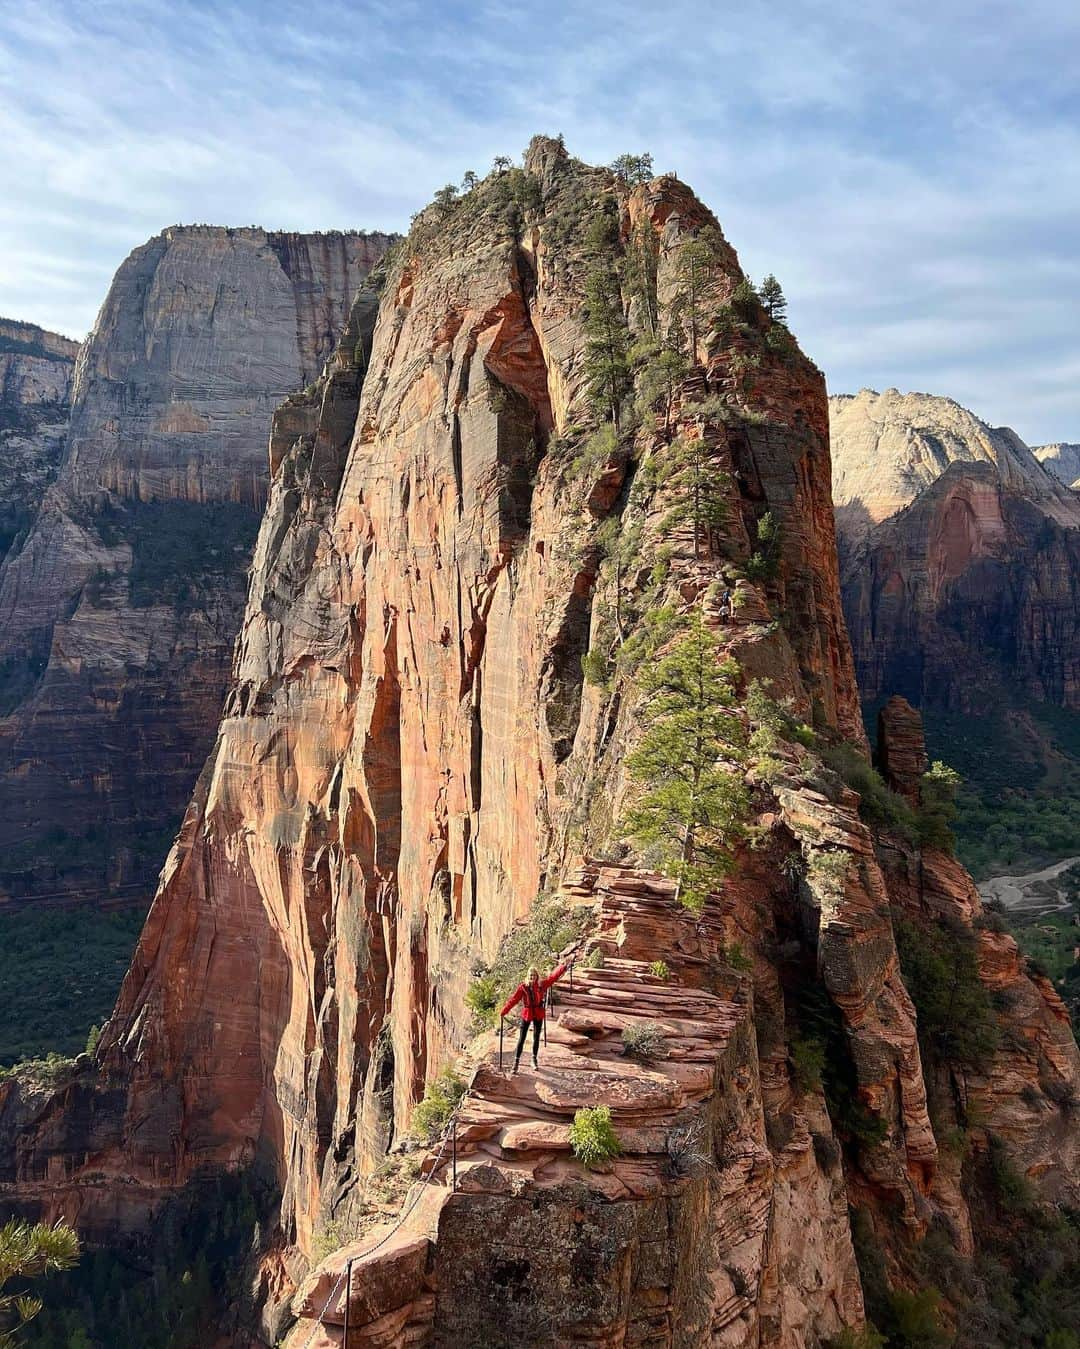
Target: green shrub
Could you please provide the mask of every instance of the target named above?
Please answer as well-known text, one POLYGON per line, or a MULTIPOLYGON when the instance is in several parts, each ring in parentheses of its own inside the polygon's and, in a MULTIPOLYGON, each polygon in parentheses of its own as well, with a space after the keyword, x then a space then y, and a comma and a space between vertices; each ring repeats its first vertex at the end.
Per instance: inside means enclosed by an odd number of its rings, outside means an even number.
POLYGON ((500 1003, 500 988, 498 980, 493 974, 487 973, 482 975, 473 982, 466 991, 465 1000, 473 1015, 474 1023, 480 1027, 487 1027, 494 1023, 500 1003))
POLYGON ((980 1072, 989 1066, 1001 1036, 989 997, 979 977, 975 939, 970 929, 960 922, 924 924, 898 917, 894 923, 902 976, 918 1012, 919 1037, 925 1051, 954 1064, 980 1072))
POLYGON ((990 1171, 996 1193, 1001 1206, 1007 1213, 1026 1213, 1035 1202, 1035 1191, 1028 1179, 1014 1166, 1003 1143, 995 1136, 991 1136, 989 1150, 990 1171))
POLYGON ((795 1035, 790 1043, 789 1059, 795 1081, 800 1090, 804 1092, 819 1090, 822 1086, 826 1055, 826 1047, 824 1042, 816 1038, 795 1035))
POLYGON ((894 1327, 888 1342, 897 1349, 946 1349, 952 1342, 952 1337, 942 1326, 940 1316, 941 1293, 935 1288, 929 1287, 916 1292, 899 1289, 892 1290, 889 1297, 894 1327))
POLYGON ((872 1325, 868 1324, 860 1329, 846 1328, 825 1342, 824 1349, 883 1349, 886 1344, 885 1337, 878 1333, 872 1325))
POLYGON ((605 954, 603 948, 598 945, 590 949, 583 962, 585 967, 591 969, 596 969, 603 968, 605 964, 605 954))
POLYGON ((634 1021, 624 1027, 621 1037, 624 1053, 629 1056, 647 1059, 660 1057, 664 1044, 664 1037, 659 1025, 650 1021, 634 1021))
POLYGON ((670 970, 666 962, 661 959, 651 962, 649 966, 650 973, 655 977, 663 981, 667 981, 670 977, 670 970))
POLYGON ((879 774, 855 745, 843 740, 822 750, 822 759, 851 788, 860 794, 860 815, 870 825, 892 829, 913 843, 919 835, 920 824, 913 809, 906 799, 889 789, 879 774))
POLYGON ((617 452, 619 447, 618 435, 613 424, 607 421, 589 436, 572 462, 571 473, 576 478, 592 475, 611 460, 617 452))
POLYGON ((957 815, 957 797, 961 783, 960 774, 940 760, 935 760, 922 778, 920 785, 920 796, 919 837, 924 846, 938 847, 950 853, 954 852, 956 842, 952 827, 957 815))
POLYGON ((581 656, 581 662, 584 679, 589 685, 600 688, 606 687, 608 680, 608 662, 603 653, 595 648, 592 648, 581 656))
POLYGON ((430 1142, 440 1134, 467 1090, 466 1083, 450 1068, 444 1070, 427 1085, 423 1099, 414 1108, 410 1122, 410 1131, 423 1142, 430 1142))
POLYGON ((808 879, 826 895, 839 896, 843 894, 850 873, 852 862, 852 856, 848 851, 818 848, 813 851, 810 858, 807 871, 808 879))
POLYGON ((753 968, 753 962, 739 943, 734 943, 725 949, 725 960, 731 968, 739 972, 750 972, 753 968))
POLYGON ((611 1122, 611 1110, 608 1106, 582 1107, 576 1111, 570 1130, 570 1143, 575 1157, 587 1167, 591 1167, 618 1156, 621 1151, 618 1139, 611 1122))

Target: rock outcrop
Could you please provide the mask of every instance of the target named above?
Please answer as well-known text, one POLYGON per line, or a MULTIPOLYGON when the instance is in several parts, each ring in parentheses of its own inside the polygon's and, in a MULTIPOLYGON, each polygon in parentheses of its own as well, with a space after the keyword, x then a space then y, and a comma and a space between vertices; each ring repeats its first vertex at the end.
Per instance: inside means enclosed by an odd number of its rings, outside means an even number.
MULTIPOLYGON (((913 1004, 900 974, 889 872, 902 877, 905 904, 924 903, 918 848, 870 832, 856 793, 822 762, 824 746, 864 747, 853 665, 840 611, 824 379, 748 293, 736 256, 691 190, 670 176, 634 186, 570 159, 560 142, 536 139, 521 170, 493 174, 459 201, 429 207, 389 268, 381 303, 363 291, 320 384, 285 403, 270 434, 273 475, 225 714, 94 1064, 78 1063, 44 1096, 14 1076, 0 1100, 0 1194, 44 1216, 71 1215, 94 1241, 119 1241, 207 1169, 268 1167, 279 1191, 276 1228, 262 1231, 262 1335, 273 1344, 300 1318, 293 1345, 342 1343, 342 1272, 352 1254, 350 1344, 673 1343, 809 1348, 864 1316, 847 1206, 879 1216, 901 1250, 941 1215, 969 1251, 971 1226, 959 1178, 943 1163, 929 1114, 913 1004), (468 989, 477 965, 493 961, 540 894, 592 909, 584 943, 606 957, 561 994, 544 1070, 509 1083, 497 1073, 490 1041, 471 1044, 471 1090, 461 1110, 458 1190, 446 1185, 445 1157, 402 1228, 353 1243, 365 1221, 362 1181, 402 1144, 424 1086, 471 1041, 468 989), (632 759, 649 713, 638 673, 684 631, 700 634, 733 682, 728 770, 737 786, 730 873, 696 919, 676 907, 673 884, 631 848, 621 822, 640 789, 632 759), (637 372, 641 414, 612 439, 591 436, 618 348, 594 318, 613 286, 634 338, 673 332, 687 359, 667 392, 637 372), (587 1173, 567 1148, 573 1110, 609 1102, 625 1154, 606 1169, 587 1173), (672 465, 697 445, 724 497, 701 529, 672 465), (624 1023, 656 1020, 669 1054, 645 1065, 614 1053, 624 1023), (673 1162, 688 1127, 702 1158, 673 1162)), ((1068 1125, 1063 1107, 1033 1115, 1017 1153, 1035 1173, 1068 1125)), ((1064 1069, 1076 1075, 1077 1053, 1053 1040, 1064 1069)), ((1053 1192, 1076 1184, 1066 1152, 1053 1192)))
POLYGON ((802 1124, 776 1156, 769 1150, 747 976, 718 979, 725 962, 724 929, 714 914, 697 921, 676 903, 673 884, 660 875, 593 865, 567 887, 568 900, 593 906, 589 935, 577 954, 604 953, 602 968, 578 965, 570 983, 559 984, 540 1072, 500 1073, 490 1036, 481 1048, 448 1150, 428 1155, 406 1222, 345 1247, 308 1279, 296 1298, 299 1317, 289 1345, 341 1346, 349 1269, 350 1343, 540 1344, 813 1343, 862 1318, 862 1308, 840 1169, 818 1170, 811 1131, 802 1124), (621 1153, 590 1171, 573 1159, 569 1134, 575 1112, 582 1106, 609 1106, 621 1153), (647 1060, 626 1054, 621 1031, 637 1026, 655 1030, 661 1041, 647 1060), (664 950, 669 973, 660 979, 651 968, 657 951, 664 950))
POLYGON ((1080 709, 1080 502, 1050 474, 1012 431, 990 428, 948 399, 865 391, 856 396, 831 399, 833 470, 845 611, 863 699, 871 706, 897 692, 918 706, 972 712, 1019 686, 1033 699, 1080 709))
POLYGON ((1080 491, 1080 444, 1070 443, 1055 443, 1032 448, 1035 456, 1056 479, 1073 490, 1080 491))
POLYGON ((57 473, 70 413, 71 385, 80 344, 31 324, 0 319, 0 563, 32 522, 45 491, 57 473))
MULTIPOLYGON (((63 461, 31 525, 0 568, 0 895, 6 898, 131 899, 148 894, 199 769, 212 743, 243 606, 245 575, 267 487, 266 441, 273 409, 289 394, 315 379, 340 330, 358 286, 391 241, 383 235, 329 233, 303 236, 205 227, 167 229, 122 264, 79 361, 63 461)), ((0 350, 4 380, 65 414, 72 345, 41 335, 32 358, 0 350)))

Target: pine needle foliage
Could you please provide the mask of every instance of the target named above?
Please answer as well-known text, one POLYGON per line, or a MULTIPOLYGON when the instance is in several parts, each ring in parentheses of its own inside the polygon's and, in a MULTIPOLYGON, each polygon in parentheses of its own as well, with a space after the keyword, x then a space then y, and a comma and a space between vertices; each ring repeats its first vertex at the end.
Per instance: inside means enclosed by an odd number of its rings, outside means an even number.
POLYGON ((628 759, 629 775, 642 789, 622 822, 626 833, 654 855, 662 869, 677 880, 681 902, 697 911, 730 871, 733 844, 740 836, 749 801, 740 766, 745 756, 745 730, 736 711, 734 680, 738 670, 732 661, 721 662, 718 642, 696 612, 682 635, 653 663, 642 669, 637 682, 645 694, 640 713, 645 729, 639 746, 628 759))
POLYGON ((720 531, 729 518, 728 498, 731 487, 730 476, 717 468, 712 450, 701 438, 681 438, 673 443, 668 459, 669 473, 665 485, 665 494, 672 502, 661 527, 665 530, 690 525, 693 531, 695 557, 711 558, 715 555, 720 531))
POLYGON ((599 420, 610 422, 619 431, 622 404, 631 386, 628 333, 617 274, 612 266, 601 263, 591 270, 585 281, 585 350, 583 363, 586 397, 590 407, 599 420))
POLYGON ((78 1262, 80 1249, 78 1237, 72 1229, 61 1223, 52 1226, 43 1223, 31 1224, 15 1218, 0 1228, 0 1349, 12 1349, 18 1343, 17 1332, 39 1314, 43 1305, 40 1299, 25 1292, 9 1292, 8 1285, 14 1280, 25 1280, 41 1275, 73 1268, 78 1262))
POLYGON ((708 227, 680 246, 676 262, 677 289, 672 304, 673 315, 678 328, 689 330, 689 357, 691 364, 697 364, 699 340, 705 332, 707 296, 715 276, 721 241, 715 229, 708 227))
POLYGON ((758 295, 763 306, 774 323, 786 324, 787 302, 780 284, 775 275, 770 273, 763 280, 758 288, 758 295))

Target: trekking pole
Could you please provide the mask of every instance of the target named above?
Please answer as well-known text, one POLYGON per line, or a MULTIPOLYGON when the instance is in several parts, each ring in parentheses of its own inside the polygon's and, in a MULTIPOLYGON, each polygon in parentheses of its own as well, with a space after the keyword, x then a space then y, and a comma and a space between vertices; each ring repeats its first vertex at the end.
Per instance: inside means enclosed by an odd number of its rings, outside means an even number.
POLYGON ((504 1024, 504 1019, 500 1014, 499 1033, 499 1070, 501 1074, 503 1070, 503 1046, 504 1024))
POLYGON ((452 1190, 456 1192, 457 1180, 457 1123, 455 1114, 452 1121, 452 1190))
POLYGON ((343 1335, 342 1340, 343 1349, 348 1349, 348 1343, 350 1328, 351 1277, 352 1259, 348 1259, 346 1268, 343 1335))
POLYGON ((547 1013, 549 1005, 549 1000, 550 990, 545 990, 544 1001, 543 1036, 545 1047, 548 1041, 547 1030, 547 1013))

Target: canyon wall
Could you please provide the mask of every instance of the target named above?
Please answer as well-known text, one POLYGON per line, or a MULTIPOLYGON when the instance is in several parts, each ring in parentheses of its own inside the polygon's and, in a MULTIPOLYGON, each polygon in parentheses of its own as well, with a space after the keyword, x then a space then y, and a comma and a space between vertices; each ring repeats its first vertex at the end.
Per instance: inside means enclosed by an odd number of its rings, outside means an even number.
MULTIPOLYGON (((348 1291, 353 1330, 366 1344, 613 1343, 815 1347, 865 1315, 848 1205, 867 1216, 902 1282, 902 1249, 940 1218, 965 1257, 974 1245, 967 1197, 932 1125, 914 1008, 901 974, 892 921, 902 908, 929 922, 934 904, 970 928, 979 900, 957 864, 865 823, 858 795, 823 759, 827 748, 866 751, 851 654, 841 614, 824 379, 755 300, 711 213, 672 176, 633 186, 569 158, 560 142, 537 138, 520 169, 494 173, 457 202, 427 208, 388 269, 384 292, 362 291, 322 379, 278 411, 271 435, 271 480, 224 718, 172 852, 115 1012, 96 1051, 45 1088, 18 1074, 0 1086, 0 1195, 27 1210, 75 1219, 89 1240, 115 1244, 206 1170, 262 1167, 275 1177, 277 1220, 262 1232, 255 1295, 267 1344, 299 1317, 292 1344, 341 1345, 343 1256, 361 1256, 348 1291), (470 1179, 455 1193, 441 1159, 428 1158, 435 1222, 368 1256, 364 1180, 402 1143, 424 1085, 472 1039, 466 989, 542 893, 591 910, 579 950, 601 946, 612 965, 583 975, 554 1017, 552 1058, 516 1089, 497 1075, 491 1040, 473 1041, 463 1143, 470 1179), (650 712, 640 673, 682 631, 701 632, 732 681, 730 770, 740 787, 731 872, 695 920, 619 823, 640 788, 630 761, 650 712), (665 333, 684 359, 666 396, 646 379, 659 350, 637 358, 638 408, 625 398, 620 435, 596 440, 597 269, 607 267, 635 340, 665 333), (567 1126, 578 1104, 607 1101, 627 1156, 607 1171, 587 1172, 570 1155, 567 1126), (684 455, 697 444, 724 496, 705 535, 687 519, 684 455), (638 1070, 617 1054, 623 1021, 650 1016, 662 1022, 672 1061, 638 1070), (692 1128, 702 1160, 686 1170, 672 1162, 673 1133, 692 1128)), ((1076 1193, 1078 1137, 1064 1104, 1080 1087, 1080 1063, 1057 1004, 1000 938, 984 975, 1010 984, 1017 1042, 981 1068, 954 1068, 1023 1168, 1049 1197, 1076 1193), (1057 1101, 1035 1086, 1049 1070, 1061 1081, 1057 1101)), ((920 793, 918 731, 908 726, 906 755, 920 793)), ((889 758, 897 790, 905 787, 903 737, 889 758)), ((971 1124, 976 1149, 989 1144, 956 1106, 940 1127, 971 1124)))
POLYGON ((46 488, 56 475, 62 452, 70 410, 71 385, 80 344, 31 324, 0 319, 0 563, 34 518, 46 488))
MULTIPOLYGON (((313 381, 337 338, 361 279, 389 246, 387 236, 350 233, 299 235, 197 226, 171 228, 134 251, 120 268, 78 362, 62 463, 33 520, 0 565, 0 897, 20 899, 137 899, 148 894, 213 737, 243 606, 246 571, 267 489, 266 439, 273 410, 286 395, 313 381)), ((73 344, 42 340, 30 375, 10 364, 27 358, 0 350, 0 368, 59 409, 65 396, 73 344)))
POLYGON ((1034 454, 1049 472, 1061 482, 1074 490, 1080 491, 1080 444, 1068 443, 1055 443, 1032 448, 1034 454))
POLYGON ((918 705, 972 713, 1014 694, 1080 710, 1080 502, 1008 428, 991 429, 950 400, 925 395, 864 392, 830 400, 833 447, 833 482, 839 535, 845 612, 863 698, 872 706, 896 692, 918 705))

